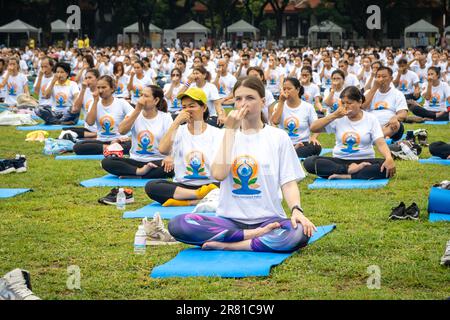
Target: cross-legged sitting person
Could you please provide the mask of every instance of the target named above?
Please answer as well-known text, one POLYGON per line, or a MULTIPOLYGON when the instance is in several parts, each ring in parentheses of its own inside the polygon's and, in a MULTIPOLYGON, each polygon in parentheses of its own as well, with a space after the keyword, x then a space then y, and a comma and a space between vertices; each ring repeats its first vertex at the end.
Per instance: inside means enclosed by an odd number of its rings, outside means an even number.
POLYGON ((380 179, 384 179, 393 177, 396 171, 395 164, 385 140, 380 124, 373 114, 364 111, 360 108, 364 102, 364 97, 358 88, 354 87, 348 87, 341 93, 342 105, 335 112, 321 119, 315 121, 311 126, 311 132, 320 132, 324 129, 329 133, 334 133, 336 137, 336 144, 333 150, 333 157, 325 157, 313 156, 306 159, 304 163, 304 167, 309 173, 314 174, 327 179, 360 179, 365 180, 380 179), (376 159, 373 144, 375 144, 380 152, 384 157, 384 159, 376 159))
POLYGON ((169 232, 177 241, 200 246, 205 250, 230 250, 264 252, 292 252, 306 246, 316 227, 304 215, 300 203, 300 195, 297 182, 305 177, 295 150, 287 133, 280 129, 264 124, 260 117, 265 104, 265 91, 263 83, 255 77, 249 77, 238 81, 234 89, 235 108, 225 120, 225 132, 212 165, 212 175, 221 182, 219 202, 215 217, 208 217, 197 214, 185 214, 172 219, 169 224, 169 232), (288 219, 282 207, 280 196, 281 190, 293 215, 288 219))
POLYGON ((132 131, 132 146, 130 152, 130 158, 123 158, 111 157, 105 158, 102 162, 102 167, 108 172, 117 176, 134 176, 141 177, 145 179, 156 179, 169 178, 173 176, 173 162, 171 157, 166 157, 161 154, 158 149, 160 141, 173 122, 172 118, 167 111, 167 104, 162 89, 153 85, 148 88, 143 88, 143 95, 137 102, 136 107, 122 122, 119 126, 119 134, 125 134, 132 131))

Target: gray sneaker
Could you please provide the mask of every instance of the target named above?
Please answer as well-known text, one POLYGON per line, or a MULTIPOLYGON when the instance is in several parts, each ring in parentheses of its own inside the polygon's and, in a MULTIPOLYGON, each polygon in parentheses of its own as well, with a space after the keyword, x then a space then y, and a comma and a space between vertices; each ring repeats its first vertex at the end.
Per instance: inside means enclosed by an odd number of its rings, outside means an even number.
POLYGON ((31 290, 30 277, 29 272, 24 270, 19 269, 15 269, 7 274, 2 278, 0 278, 0 300, 41 300, 36 296, 35 296, 31 290))
POLYGON ((450 266, 450 239, 447 243, 445 252, 442 258, 441 259, 441 265, 448 266, 450 266))
POLYGON ((143 219, 142 223, 144 226, 145 231, 147 235, 147 245, 154 245, 152 246, 161 245, 167 245, 178 244, 178 242, 173 238, 165 227, 163 221, 158 212, 154 216, 152 221, 148 221, 146 217, 143 219))

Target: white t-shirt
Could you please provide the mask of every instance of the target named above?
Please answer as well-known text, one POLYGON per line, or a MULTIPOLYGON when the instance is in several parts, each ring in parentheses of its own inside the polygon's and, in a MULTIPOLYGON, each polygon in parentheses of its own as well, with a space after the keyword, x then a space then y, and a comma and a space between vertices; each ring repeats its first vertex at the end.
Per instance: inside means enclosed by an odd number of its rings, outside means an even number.
POLYGON ((140 162, 146 162, 162 160, 166 157, 160 153, 158 149, 160 141, 173 123, 172 117, 167 113, 158 111, 157 116, 152 119, 145 118, 142 113, 138 116, 131 130, 132 134, 132 146, 130 152, 130 158, 140 162))
POLYGON ((226 76, 221 76, 219 80, 220 89, 219 90, 219 95, 222 97, 226 97, 230 95, 231 94, 235 84, 236 84, 237 80, 232 74, 229 73, 228 72, 226 76))
MULTIPOLYGON (((170 99, 165 98, 166 101, 168 105, 168 110, 171 112, 177 112, 181 110, 182 108, 181 101, 177 100, 177 96, 179 92, 183 87, 184 86, 180 84, 172 89, 172 99, 168 100, 170 99)), ((169 91, 172 84, 170 83, 166 83, 168 84, 165 84, 163 90, 165 95, 169 91)))
POLYGON ((331 88, 332 82, 331 78, 332 74, 336 69, 333 67, 332 67, 328 70, 329 69, 324 69, 324 75, 321 80, 323 89, 324 88, 327 89, 331 88))
POLYGON ((79 93, 79 88, 77 84, 73 81, 68 80, 61 86, 58 81, 54 86, 52 92, 53 106, 53 110, 57 112, 64 112, 69 110, 73 105, 75 98, 79 93))
POLYGON ((98 140, 105 141, 111 141, 122 136, 118 132, 119 125, 124 119, 126 115, 127 115, 134 110, 133 108, 126 100, 118 98, 114 98, 113 102, 110 106, 106 107, 99 100, 97 107, 97 115, 96 119, 97 133, 98 140))
POLYGON ((315 99, 316 97, 320 97, 320 91, 319 87, 315 84, 313 83, 311 83, 307 86, 303 86, 304 90, 304 93, 302 97, 301 97, 303 101, 305 101, 311 104, 313 104, 315 103, 315 99))
POLYGON ((256 134, 246 135, 239 131, 236 134, 235 141, 232 151, 232 164, 230 172, 226 178, 221 184, 220 190, 219 205, 216 212, 218 216, 235 220, 242 223, 251 224, 261 223, 275 217, 287 218, 281 203, 282 199, 281 187, 289 182, 302 180, 305 175, 291 141, 286 133, 279 129, 270 126, 266 126, 256 134))
POLYGON ((310 127, 313 122, 318 119, 317 114, 312 104, 309 103, 302 100, 300 105, 295 108, 290 108, 285 102, 284 105, 283 112, 281 118, 280 123, 278 127, 286 131, 288 135, 291 139, 294 145, 300 142, 308 142, 311 134, 310 127))
POLYGON ((178 128, 175 136, 173 146, 173 151, 175 174, 174 181, 180 183, 193 186, 200 186, 217 182, 211 176, 211 166, 214 155, 222 140, 223 134, 222 130, 208 125, 206 130, 201 135, 192 135, 189 131, 187 125, 183 125, 178 128))
MULTIPOLYGON (((85 115, 88 113, 89 109, 92 104, 94 100, 92 93, 93 92, 89 89, 91 88, 86 88, 85 93, 83 99, 83 106, 82 111, 85 115)), ((84 127, 91 132, 98 132, 97 127, 95 123, 92 126, 88 125, 85 121, 84 127)))
MULTIPOLYGON (((397 89, 401 91, 404 95, 414 93, 414 85, 418 84, 420 80, 417 74, 409 70, 408 70, 406 74, 402 74, 400 77, 399 85, 398 85, 397 89)), ((397 77, 397 73, 398 72, 394 73, 393 78, 396 79, 397 77)))
MULTIPOLYGON (((326 102, 323 103, 323 107, 326 111, 327 113, 331 113, 335 111, 336 111, 339 106, 340 100, 341 102, 340 96, 343 90, 345 89, 344 87, 344 85, 340 91, 335 91, 333 96, 332 99, 332 104, 328 105, 324 103, 326 102)), ((331 89, 326 89, 323 96, 325 102, 325 100, 330 94, 331 89)))
POLYGON ((396 89, 391 87, 387 93, 382 93, 378 90, 375 94, 371 103, 370 112, 375 116, 383 127, 398 111, 404 110, 408 111, 406 99, 404 95, 400 91, 396 89))
POLYGON ((274 98, 272 93, 266 88, 265 89, 265 105, 263 109, 262 108, 262 112, 266 120, 269 121, 269 107, 276 101, 274 98))
POLYGON ((130 78, 128 75, 124 74, 118 79, 116 79, 116 90, 114 93, 114 97, 119 98, 128 98, 129 96, 128 86, 130 78))
POLYGON ((348 73, 345 79, 344 87, 354 86, 358 88, 360 88, 360 82, 355 74, 349 73, 348 73))
POLYGON ((26 76, 24 74, 20 73, 16 76, 9 76, 6 86, 7 89, 6 94, 5 103, 9 106, 15 106, 17 103, 17 97, 25 92, 24 87, 28 85, 28 81, 26 76))
MULTIPOLYGON (((213 116, 217 116, 217 114, 216 110, 214 106, 214 101, 218 100, 222 99, 221 98, 218 91, 216 86, 211 83, 207 82, 206 83, 201 89, 205 92, 205 93, 207 97, 207 104, 209 112, 211 117, 213 116)), ((196 83, 195 83, 191 85, 193 86, 191 87, 197 87, 196 83)))
POLYGON ((138 79, 136 75, 134 75, 133 82, 133 89, 131 93, 131 101, 133 105, 137 104, 137 102, 142 95, 142 92, 145 87, 150 87, 148 86, 153 85, 153 80, 149 77, 146 74, 142 79, 138 79))
MULTIPOLYGON (((53 74, 52 76, 48 78, 44 76, 42 77, 41 84, 39 94, 39 105, 44 106, 50 106, 54 105, 52 98, 53 97, 51 97, 47 99, 43 97, 43 95, 47 89, 49 85, 52 82, 53 78, 53 74)), ((36 94, 35 90, 38 80, 38 78, 37 77, 33 87, 33 90, 36 94)))
POLYGON ((416 73, 419 78, 419 85, 421 86, 427 82, 428 70, 426 66, 422 69, 418 63, 417 65, 411 66, 412 71, 416 73))
MULTIPOLYGON (((5 98, 7 93, 7 86, 5 86, 1 89, 0 90, 0 98, 5 98)), ((2 83, 4 79, 4 77, 6 73, 2 74, 0 74, 0 83, 2 83)))
POLYGON ((268 74, 268 78, 266 80, 266 87, 271 91, 273 95, 279 95, 280 93, 280 79, 283 75, 283 72, 278 68, 274 69, 269 70, 268 74))
POLYGON ((373 148, 373 145, 376 140, 384 137, 380 124, 375 116, 367 112, 363 111, 363 116, 361 120, 357 121, 350 121, 347 116, 334 121, 325 128, 327 133, 334 133, 336 137, 336 144, 333 150, 333 157, 348 160, 371 159, 375 158, 375 152, 373 148))
MULTIPOLYGON (((427 110, 435 112, 447 111, 446 102, 447 100, 450 96, 450 86, 445 82, 441 81, 437 87, 433 86, 432 89, 432 96, 431 100, 425 100, 424 108, 427 110)), ((426 92, 426 87, 424 92, 423 93, 423 97, 426 92)))

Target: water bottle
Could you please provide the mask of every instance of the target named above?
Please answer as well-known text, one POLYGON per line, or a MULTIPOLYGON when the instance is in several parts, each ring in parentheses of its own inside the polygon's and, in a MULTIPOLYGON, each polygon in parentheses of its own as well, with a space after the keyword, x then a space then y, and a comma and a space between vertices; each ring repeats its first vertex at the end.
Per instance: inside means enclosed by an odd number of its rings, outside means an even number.
POLYGON ((135 235, 134 246, 134 253, 142 255, 145 254, 146 250, 146 242, 147 236, 143 225, 139 225, 138 229, 135 235))
POLYGON ((126 196, 123 188, 120 188, 118 193, 117 196, 116 201, 116 205, 118 210, 125 210, 126 204, 126 196))

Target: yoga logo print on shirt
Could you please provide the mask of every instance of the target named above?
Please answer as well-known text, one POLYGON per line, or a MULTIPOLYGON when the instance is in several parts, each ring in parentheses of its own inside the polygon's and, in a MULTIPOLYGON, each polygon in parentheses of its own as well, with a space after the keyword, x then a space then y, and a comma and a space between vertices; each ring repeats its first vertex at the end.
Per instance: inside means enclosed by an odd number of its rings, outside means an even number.
POLYGON ((388 103, 384 101, 380 101, 376 103, 375 102, 374 109, 375 110, 386 110, 390 109, 388 103))
POLYGON ((309 102, 310 98, 308 94, 305 93, 301 98, 303 101, 308 102, 309 102))
POLYGON ((299 120, 295 117, 292 116, 284 120, 284 128, 287 132, 290 138, 291 137, 298 137, 299 135, 299 129, 300 125, 299 120))
POLYGON ((440 107, 440 97, 439 93, 433 93, 431 98, 429 102, 429 106, 432 107, 440 107))
POLYGON ((116 94, 119 95, 124 93, 124 84, 122 83, 118 83, 116 91, 116 94))
POLYGON ((17 95, 17 91, 18 87, 16 83, 11 83, 9 84, 8 85, 8 95, 11 96, 15 96, 17 95))
POLYGON ((134 86, 134 92, 135 90, 134 97, 137 98, 141 97, 143 88, 141 85, 136 85, 138 86, 134 86))
POLYGON ((115 120, 111 117, 112 116, 106 115, 102 117, 99 122, 102 129, 101 135, 106 136, 113 136, 116 134, 111 131, 114 129, 115 120))
POLYGON ((331 113, 335 112, 342 104, 342 103, 341 99, 336 100, 338 101, 335 100, 332 106, 330 112, 331 110, 331 113))
POLYGON ((355 132, 345 132, 342 138, 342 142, 346 148, 341 149, 342 152, 349 153, 356 153, 360 151, 359 149, 359 145, 361 141, 361 138, 359 134, 355 132))
POLYGON ((68 100, 68 98, 66 94, 62 92, 55 94, 56 107, 59 108, 65 108, 68 100))
POLYGON ((205 165, 205 158, 202 152, 200 151, 193 151, 189 153, 188 153, 186 157, 186 163, 188 164, 186 168, 186 176, 183 178, 188 179, 196 180, 201 179, 208 179, 208 176, 206 172, 205 165))
POLYGON ((261 193, 261 191, 256 189, 260 188, 260 185, 257 184, 258 178, 258 164, 256 160, 250 156, 244 155, 245 156, 240 156, 235 159, 232 166, 232 173, 234 184, 232 193, 236 195, 257 195, 261 193))
POLYGON ((399 84, 400 91, 405 92, 407 91, 408 85, 408 81, 406 80, 401 80, 400 79, 399 84))
POLYGON ((150 151, 152 151, 154 143, 154 136, 150 131, 146 130, 141 132, 140 132, 137 137, 138 145, 138 149, 136 152, 137 154, 146 155, 153 155, 154 153, 150 151))

